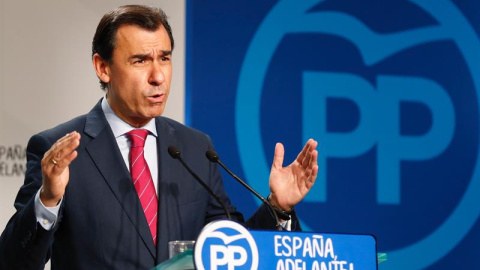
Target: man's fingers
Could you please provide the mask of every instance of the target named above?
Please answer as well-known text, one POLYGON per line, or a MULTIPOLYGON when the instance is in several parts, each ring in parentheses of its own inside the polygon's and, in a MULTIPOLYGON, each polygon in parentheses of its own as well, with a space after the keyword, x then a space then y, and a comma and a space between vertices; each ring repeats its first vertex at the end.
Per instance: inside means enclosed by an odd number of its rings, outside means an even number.
POLYGON ((272 164, 272 168, 279 169, 281 169, 283 165, 284 157, 284 148, 283 144, 279 143, 277 143, 275 147, 274 156, 272 164))
POLYGON ((301 164, 304 168, 307 168, 311 163, 312 153, 317 150, 315 150, 317 145, 317 142, 312 139, 309 139, 306 144, 303 150, 302 151, 303 155, 303 159, 300 160, 301 164))
POLYGON ((311 182, 315 180, 318 170, 318 166, 317 162, 318 158, 318 151, 316 150, 312 150, 309 154, 309 160, 304 162, 303 166, 305 170, 305 176, 306 178, 305 183, 311 182))
POLYGON ((307 179, 307 181, 305 181, 305 185, 308 190, 310 190, 314 184, 318 173, 318 165, 314 165, 310 174, 307 179))
POLYGON ((45 154, 44 159, 44 165, 47 169, 50 167, 52 172, 56 174, 61 173, 71 162, 75 158, 77 154, 75 150, 79 145, 80 134, 76 132, 72 132, 63 137, 56 142, 49 151, 45 154))
POLYGON ((68 167, 72 161, 76 158, 78 154, 77 151, 74 151, 64 157, 53 166, 52 171, 55 175, 58 175, 62 173, 66 167, 68 167))
POLYGON ((304 146, 300 153, 299 153, 297 157, 297 161, 301 164, 302 164, 309 148, 309 144, 312 139, 309 139, 305 145, 304 146))
MULTIPOLYGON (((57 163, 55 167, 59 169, 63 169, 69 165, 77 155, 75 150, 79 145, 79 137, 73 136, 71 136, 68 140, 64 141, 59 149, 57 150, 58 152, 53 154, 53 159, 55 159, 57 163)), ((77 135, 79 135, 78 132, 77 135)))
POLYGON ((79 135, 80 134, 76 133, 77 136, 76 137, 73 133, 70 138, 62 143, 62 146, 54 156, 54 158, 64 159, 69 155, 79 146, 79 135))

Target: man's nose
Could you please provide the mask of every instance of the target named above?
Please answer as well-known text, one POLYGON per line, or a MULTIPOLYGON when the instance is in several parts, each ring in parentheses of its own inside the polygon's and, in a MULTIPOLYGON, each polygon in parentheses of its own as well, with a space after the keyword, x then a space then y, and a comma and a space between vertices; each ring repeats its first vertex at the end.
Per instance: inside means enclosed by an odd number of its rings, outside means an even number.
POLYGON ((161 65, 159 63, 153 62, 148 82, 152 85, 157 86, 161 85, 165 80, 165 76, 162 69, 161 65))

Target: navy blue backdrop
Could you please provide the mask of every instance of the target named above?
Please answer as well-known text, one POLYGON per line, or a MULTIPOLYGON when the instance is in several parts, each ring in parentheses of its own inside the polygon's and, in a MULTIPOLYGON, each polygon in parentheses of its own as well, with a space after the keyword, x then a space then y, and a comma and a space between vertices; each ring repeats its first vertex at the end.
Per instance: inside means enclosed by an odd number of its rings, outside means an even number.
MULTIPOLYGON (((479 124, 480 59, 480 3, 472 0, 464 1, 426 0, 421 1, 345 0, 326 1, 314 0, 253 1, 189 0, 187 7, 187 124, 208 133, 212 138, 223 161, 264 195, 268 195, 268 175, 275 143, 281 141, 286 147, 285 165, 290 163, 308 138, 312 137, 319 141, 320 172, 314 189, 296 209, 306 230, 322 232, 369 233, 377 235, 379 252, 388 252, 388 260, 379 269, 477 269, 480 264, 480 229, 478 218, 480 210, 479 124)), ((257 208, 259 203, 228 176, 224 175, 224 182, 233 202, 248 216, 257 208)))

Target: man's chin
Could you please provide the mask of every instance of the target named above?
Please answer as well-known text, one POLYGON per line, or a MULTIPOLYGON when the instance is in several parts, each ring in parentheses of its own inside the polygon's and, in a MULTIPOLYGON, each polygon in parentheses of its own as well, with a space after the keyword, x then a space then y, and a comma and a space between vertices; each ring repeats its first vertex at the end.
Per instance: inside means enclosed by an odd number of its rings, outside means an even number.
POLYGON ((162 104, 163 105, 159 105, 158 107, 151 111, 150 115, 149 113, 150 118, 154 118, 160 116, 164 113, 164 108, 166 107, 162 104))

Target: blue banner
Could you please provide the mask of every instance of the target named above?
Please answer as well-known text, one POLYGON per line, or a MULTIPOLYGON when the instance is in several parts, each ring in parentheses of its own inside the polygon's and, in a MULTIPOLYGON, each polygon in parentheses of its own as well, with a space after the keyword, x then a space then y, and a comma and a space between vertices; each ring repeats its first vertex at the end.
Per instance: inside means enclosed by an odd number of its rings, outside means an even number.
POLYGON ((203 229, 196 242, 194 252, 195 267, 200 270, 209 269, 213 270, 230 269, 239 269, 251 270, 262 269, 269 270, 273 269, 282 270, 377 270, 376 242, 375 237, 368 235, 327 234, 269 231, 249 231, 241 225, 235 222, 224 220, 210 223, 203 229))
MULTIPOLYGON (((345 0, 215 1, 211 0, 187 1, 187 123, 211 135, 221 159, 264 196, 268 195, 268 179, 275 143, 282 142, 286 149, 285 164, 292 162, 310 136, 319 142, 319 174, 314 188, 296 209, 306 231, 341 233, 372 234, 377 237, 379 252, 386 252, 389 260, 379 268, 396 270, 477 268, 480 263, 480 221, 479 111, 480 71, 480 5, 477 1, 417 0, 413 1, 345 0)), ((228 176, 224 174, 224 182, 231 199, 248 217, 260 204, 228 176)))

